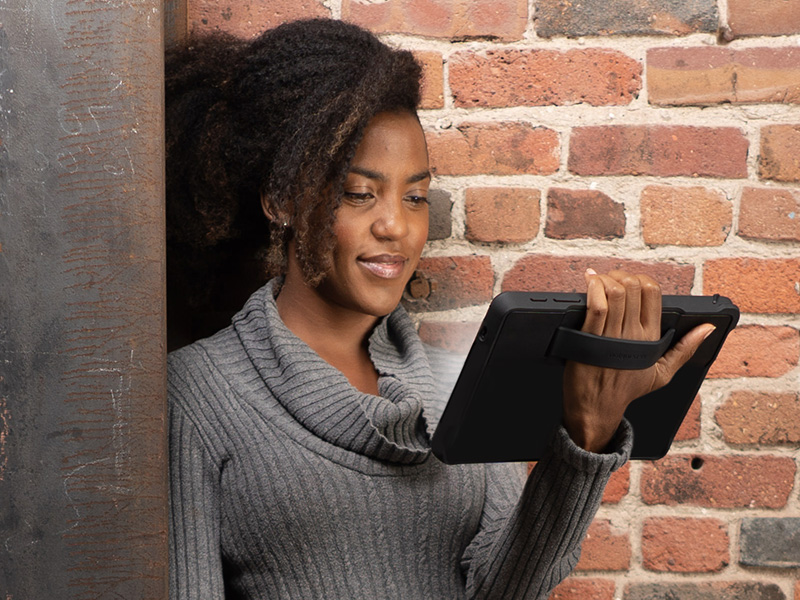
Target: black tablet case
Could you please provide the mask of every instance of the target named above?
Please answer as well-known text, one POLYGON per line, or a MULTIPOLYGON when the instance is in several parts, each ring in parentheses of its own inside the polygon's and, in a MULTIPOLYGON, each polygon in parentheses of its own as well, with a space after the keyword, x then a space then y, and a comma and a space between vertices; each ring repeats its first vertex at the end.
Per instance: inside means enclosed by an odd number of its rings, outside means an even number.
POLYGON ((634 401, 625 413, 634 430, 633 459, 658 459, 666 454, 706 374, 728 334, 737 325, 739 310, 728 298, 718 296, 664 296, 662 303, 662 339, 657 342, 635 342, 594 336, 580 332, 586 309, 585 294, 505 292, 494 299, 480 328, 432 440, 432 450, 439 459, 449 464, 464 463, 538 460, 562 418, 562 380, 566 359, 615 368, 645 368, 654 363, 689 330, 702 323, 713 323, 717 328, 704 342, 689 362, 678 371, 669 384, 634 401))

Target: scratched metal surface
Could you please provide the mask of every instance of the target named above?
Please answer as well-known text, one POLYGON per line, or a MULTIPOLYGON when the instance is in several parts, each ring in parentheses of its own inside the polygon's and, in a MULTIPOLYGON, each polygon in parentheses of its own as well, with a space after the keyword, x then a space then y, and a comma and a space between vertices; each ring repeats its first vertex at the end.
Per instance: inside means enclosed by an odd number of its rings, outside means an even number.
POLYGON ((2 600, 166 598, 166 492, 164 416, 164 286, 162 74, 162 0, 2 0, 0 4, 0 593, 2 600))
POLYGON ((186 0, 164 0, 164 28, 165 46, 169 47, 184 40, 187 34, 188 28, 187 5, 186 0))

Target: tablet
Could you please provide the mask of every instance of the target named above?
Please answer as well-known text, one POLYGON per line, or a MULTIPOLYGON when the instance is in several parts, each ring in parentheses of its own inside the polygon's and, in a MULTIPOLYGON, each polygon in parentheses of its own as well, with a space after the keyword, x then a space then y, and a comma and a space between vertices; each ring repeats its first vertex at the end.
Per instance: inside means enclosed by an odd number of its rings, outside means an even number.
POLYGON ((602 337, 580 332, 586 309, 586 294, 504 292, 493 300, 475 339, 432 439, 432 451, 442 461, 449 464, 485 462, 530 461, 540 459, 562 418, 562 378, 566 360, 624 369, 646 368, 654 363, 688 331, 703 323, 713 323, 717 328, 667 385, 633 401, 624 415, 634 427, 633 459, 658 459, 666 454, 707 373, 728 334, 738 322, 739 310, 729 299, 721 296, 664 296, 662 302, 662 338, 656 342, 640 342, 602 337))

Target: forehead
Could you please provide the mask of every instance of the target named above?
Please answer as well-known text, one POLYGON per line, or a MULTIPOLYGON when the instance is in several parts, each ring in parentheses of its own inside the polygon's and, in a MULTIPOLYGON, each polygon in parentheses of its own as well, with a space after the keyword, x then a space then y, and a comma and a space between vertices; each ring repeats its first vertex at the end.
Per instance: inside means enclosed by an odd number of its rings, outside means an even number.
POLYGON ((387 169, 393 166, 412 166, 416 169, 427 169, 427 150, 423 131, 420 124, 415 115, 405 112, 389 112, 376 115, 369 123, 357 148, 351 165, 366 166, 380 164, 387 169))

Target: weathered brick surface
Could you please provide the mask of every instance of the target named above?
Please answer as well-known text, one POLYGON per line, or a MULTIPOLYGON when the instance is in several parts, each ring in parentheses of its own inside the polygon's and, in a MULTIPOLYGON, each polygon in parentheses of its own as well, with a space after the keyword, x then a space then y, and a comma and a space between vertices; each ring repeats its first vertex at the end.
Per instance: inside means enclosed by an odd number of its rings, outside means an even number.
POLYGON ((555 588, 549 597, 549 600, 614 600, 615 594, 615 584, 613 580, 596 578, 570 577, 565 580, 555 588))
POLYGON ((479 242, 517 243, 532 240, 538 233, 540 217, 540 190, 524 188, 495 188, 471 188, 467 190, 465 202, 466 224, 465 235, 468 240, 479 242))
POLYGON ((789 259, 722 258, 706 261, 703 276, 704 293, 709 294, 717 293, 730 297, 742 312, 759 313, 800 313, 800 258, 789 259))
POLYGON ((759 158, 759 176, 764 179, 787 182, 800 182, 800 125, 770 125, 761 128, 761 150, 759 158))
POLYGON ((548 37, 564 35, 572 37, 600 35, 662 34, 671 35, 684 35, 697 32, 711 32, 717 29, 718 19, 717 6, 715 0, 698 0, 691 2, 677 2, 673 0, 609 0, 602 2, 565 2, 561 0, 537 0, 535 17, 536 29, 539 36, 548 37))
POLYGON ((647 88, 649 101, 654 104, 667 105, 710 105, 724 102, 737 103, 800 103, 800 50, 796 47, 774 48, 752 48, 740 50, 718 47, 675 48, 654 48, 647 51, 647 88))
POLYGON ((480 322, 453 322, 421 321, 419 328, 419 336, 426 343, 433 346, 446 349, 459 354, 467 354, 480 326, 480 322))
POLYGON ((477 2, 466 0, 388 0, 384 2, 361 2, 357 0, 342 0, 342 18, 363 26, 375 32, 386 33, 405 33, 431 37, 456 39, 483 38, 510 40, 520 39, 526 27, 528 11, 527 0, 484 0, 477 2))
POLYGON ((215 0, 194 0, 187 3, 187 15, 191 31, 224 31, 242 37, 253 37, 265 30, 295 19, 315 17, 329 17, 331 13, 321 0, 278 0, 267 2, 256 0, 248 0, 232 2, 219 2, 215 0))
POLYGON ((701 506, 715 508, 781 508, 785 506, 793 487, 796 468, 795 462, 789 457, 771 456, 731 455, 721 456, 672 454, 659 461, 644 464, 641 478, 641 497, 646 504, 701 506))
POLYGON ((701 413, 702 403, 699 394, 693 401, 678 431, 675 436, 674 441, 683 441, 696 439, 700 437, 701 429, 701 413))
POLYGON ((740 325, 730 333, 723 347, 708 374, 709 378, 762 377, 780 377, 797 366, 800 355, 800 336, 798 330, 785 326, 740 325))
POLYGON ((626 463, 625 465, 613 473, 610 477, 603 496, 602 502, 606 504, 614 504, 619 502, 628 494, 630 487, 630 463, 626 463))
POLYGON ((443 108, 444 104, 444 78, 443 57, 439 52, 429 51, 418 51, 413 54, 421 64, 423 68, 423 76, 421 84, 421 95, 420 108, 425 109, 443 108))
POLYGON ((728 24, 734 36, 763 35, 787 35, 800 33, 800 3, 789 0, 728 0, 728 24))
POLYGON ((639 62, 618 51, 601 49, 571 50, 567 51, 539 50, 497 49, 477 54, 471 51, 460 52, 450 57, 450 86, 456 106, 465 107, 488 106, 492 107, 558 105, 585 103, 592 105, 622 105, 630 103, 640 90, 642 68, 639 62))
POLYGON ((428 239, 432 240, 445 239, 451 236, 452 228, 452 216, 451 212, 452 206, 451 194, 443 190, 434 188, 429 191, 428 199, 429 203, 429 224, 428 239))
POLYGON ((591 126, 574 128, 571 137, 568 164, 569 170, 576 174, 588 176, 611 175, 700 176, 728 178, 741 178, 747 176, 747 165, 748 141, 741 129, 730 127, 705 127, 641 125, 621 126, 591 126))
POLYGON ((555 173, 559 167, 559 139, 556 131, 520 122, 498 122, 494 123, 464 123, 454 128, 427 133, 428 147, 432 169, 439 175, 469 175, 480 174, 503 175, 526 174, 545 175, 555 173))
POLYGON ((575 570, 580 571, 624 571, 630 567, 632 549, 631 551, 630 533, 626 530, 618 530, 607 520, 595 520, 590 526, 582 545, 581 556, 575 570))
POLYGON ((732 226, 733 212, 732 205, 723 192, 703 187, 680 187, 653 185, 645 188, 641 195, 641 225, 644 241, 649 245, 716 246, 723 244, 732 226))
POLYGON ((730 542, 725 523, 717 519, 657 517, 644 520, 642 535, 642 555, 644 568, 653 571, 681 572, 685 573, 696 572, 718 572, 730 563, 729 543, 730 542))
POLYGON ((694 275, 694 267, 690 265, 680 265, 668 263, 648 263, 630 260, 592 256, 570 256, 528 255, 519 260, 504 276, 502 284, 503 291, 542 291, 585 292, 585 284, 584 273, 589 266, 600 273, 620 269, 652 276, 660 285, 664 294, 688 294, 691 289, 694 275))
POLYGON ((764 188, 745 187, 742 192, 739 217, 738 236, 758 240, 789 241, 800 241, 800 191, 794 189, 764 188))
POLYGON ((786 518, 746 518, 742 520, 740 542, 741 553, 739 563, 750 566, 781 568, 795 568, 800 567, 800 518, 784 517, 786 518))
POLYGON ((626 220, 624 205, 615 201, 607 195, 599 191, 575 189, 551 188, 547 195, 547 213, 545 229, 545 236, 554 239, 573 239, 586 238, 608 240, 624 237, 626 220))
POLYGON ((782 393, 747 391, 735 391, 727 398, 724 404, 717 409, 714 417, 721 428, 726 442, 733 444, 752 444, 761 445, 790 444, 795 445, 800 443, 800 396, 796 393, 782 393))
POLYGON ((658 583, 643 583, 631 584, 626 587, 623 600, 770 600, 787 600, 785 595, 779 586, 773 583, 746 581, 727 582, 722 580, 713 582, 687 583, 672 582, 658 583))
POLYGON ((455 256, 451 257, 433 257, 421 259, 417 271, 424 278, 432 283, 432 291, 427 298, 412 299, 406 292, 404 303, 411 311, 427 311, 444 310, 487 303, 491 300, 494 280, 494 275, 490 259, 486 256, 455 256))

